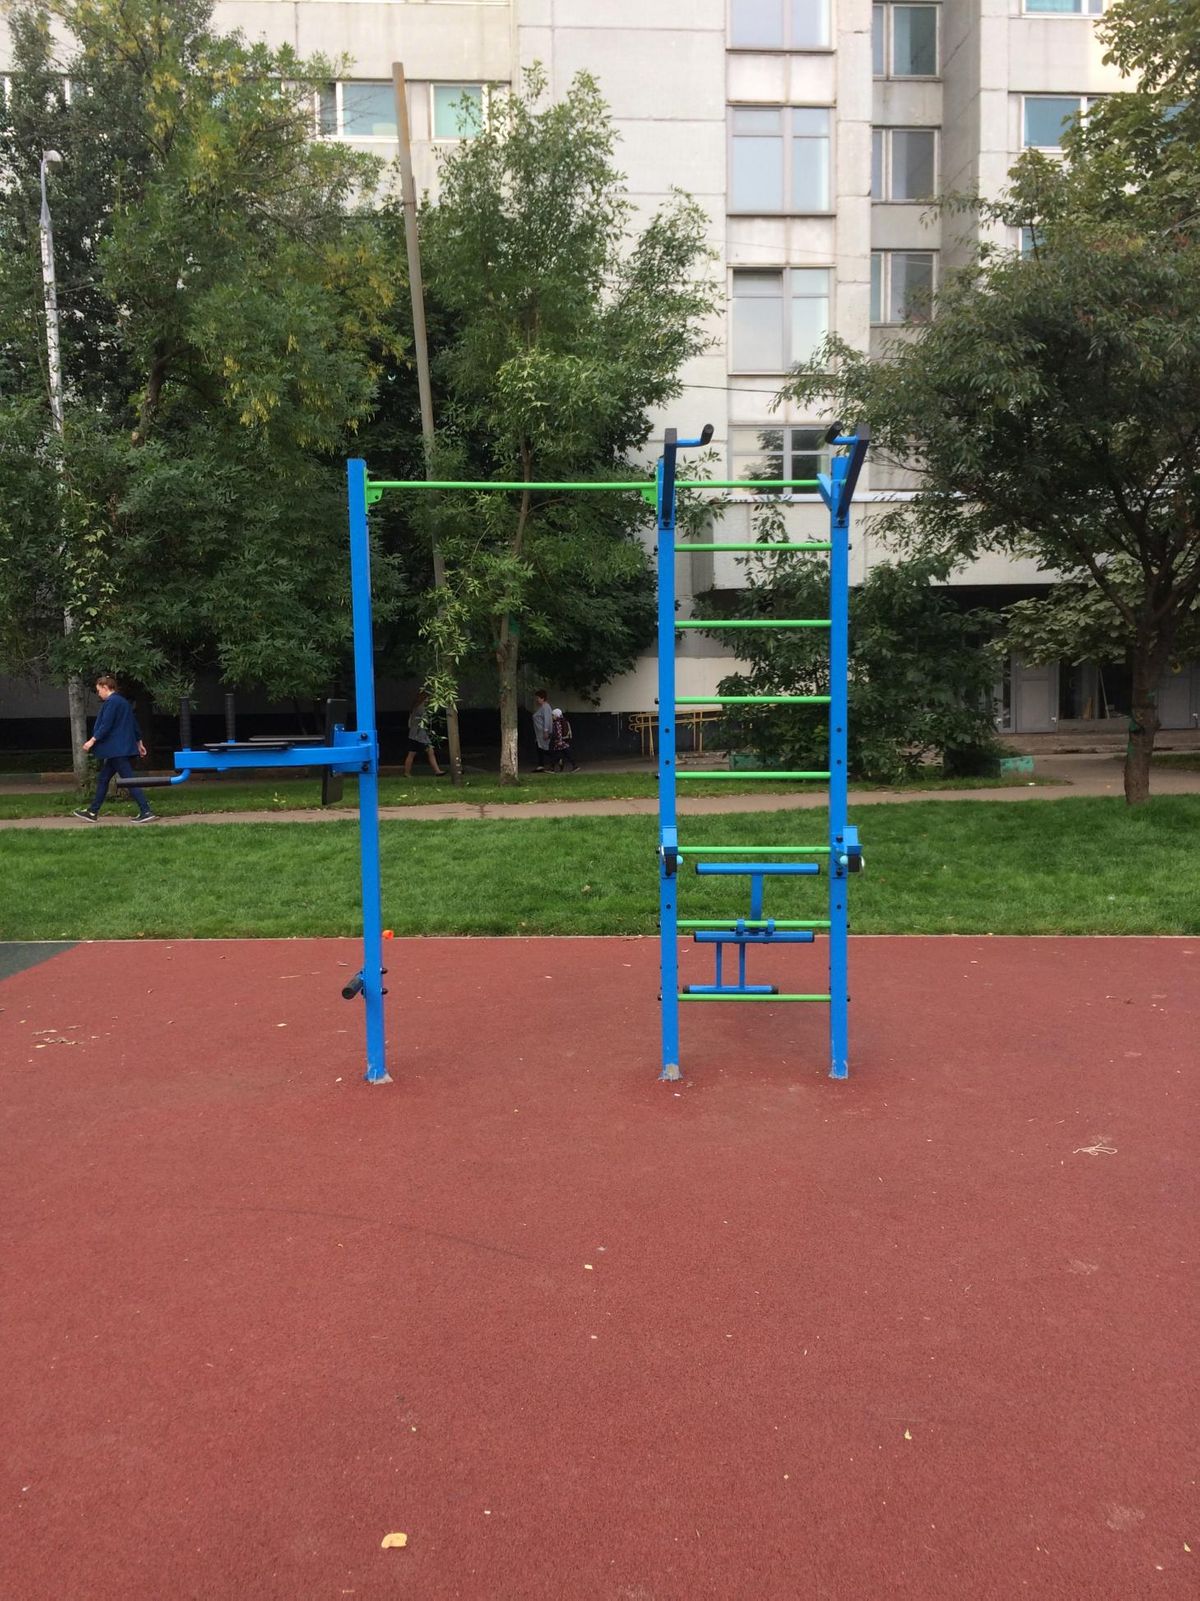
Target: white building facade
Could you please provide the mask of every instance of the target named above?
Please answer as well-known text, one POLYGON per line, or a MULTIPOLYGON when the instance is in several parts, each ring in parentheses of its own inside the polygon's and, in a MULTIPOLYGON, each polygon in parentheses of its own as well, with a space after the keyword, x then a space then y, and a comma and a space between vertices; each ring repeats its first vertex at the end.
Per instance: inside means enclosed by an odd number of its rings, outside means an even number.
MULTIPOLYGON (((773 401, 789 369, 830 329, 858 348, 875 350, 922 315, 942 273, 966 255, 962 219, 931 219, 927 202, 948 190, 997 194, 1022 147, 1056 148, 1064 122, 1121 82, 1103 58, 1093 25, 1104 0, 893 0, 602 0, 218 0, 216 25, 347 63, 313 112, 322 137, 348 139, 389 159, 396 151, 391 63, 403 62, 408 82, 417 187, 435 189, 438 148, 463 134, 454 110, 465 90, 485 108, 490 88, 514 83, 525 66, 541 61, 557 97, 583 68, 597 77, 622 139, 619 156, 638 215, 649 215, 677 187, 691 193, 706 211, 727 294, 711 351, 687 364, 684 394, 655 423, 691 432, 710 421, 732 477, 767 465, 787 476, 808 477, 821 460, 824 418, 773 401)), ((1077 670, 1062 683, 1057 669, 1013 665, 998 702, 1013 732, 1052 731, 1060 716, 1096 718, 1120 696, 1096 669, 1077 670)), ((1047 581, 1032 565, 995 558, 978 563, 956 581, 993 601, 1047 581)), ((680 648, 679 693, 709 694, 731 666, 717 644, 691 637, 680 648)), ((854 534, 852 578, 885 556, 871 536, 871 500, 897 488, 867 464, 854 534)), ((649 657, 604 692, 606 712, 645 712, 655 704, 656 663, 649 657)), ((1162 688, 1162 718, 1167 727, 1200 722, 1200 668, 1188 668, 1162 688)), ((736 557, 682 558, 679 593, 739 584, 736 557)), ((827 521, 819 502, 798 500, 787 513, 797 535, 816 534, 827 521)), ((722 534, 735 541, 749 531, 749 505, 728 512, 722 534)))

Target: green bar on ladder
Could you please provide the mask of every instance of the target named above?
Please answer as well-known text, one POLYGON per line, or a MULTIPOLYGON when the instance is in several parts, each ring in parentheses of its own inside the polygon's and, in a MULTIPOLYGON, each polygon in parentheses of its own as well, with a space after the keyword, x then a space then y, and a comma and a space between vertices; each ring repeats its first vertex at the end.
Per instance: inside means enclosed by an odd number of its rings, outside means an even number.
POLYGON ((768 994, 695 994, 684 991, 679 994, 680 1001, 736 1001, 829 1003, 831 996, 827 993, 814 993, 810 994, 790 993, 768 994))
POLYGON ((790 920, 784 919, 757 920, 732 918, 712 919, 688 919, 680 918, 677 925, 681 928, 734 928, 740 923, 749 928, 765 928, 769 923, 778 928, 826 929, 830 927, 830 920, 824 919, 790 920))
POLYGON ((829 552, 832 548, 830 542, 759 542, 749 543, 699 543, 695 542, 675 544, 675 553, 688 553, 696 551, 746 552, 776 553, 781 552, 829 552))
POLYGON ((695 845, 681 846, 677 847, 677 855, 696 854, 735 854, 750 857, 763 854, 785 854, 794 853, 817 854, 829 854, 831 849, 829 845, 721 845, 717 846, 695 845))
POLYGON ((677 780, 687 780, 710 779, 730 781, 763 780, 768 779, 820 781, 827 781, 831 775, 829 771, 718 771, 695 770, 691 771, 677 771, 676 776, 677 780))
POLYGON ((832 697, 823 695, 799 695, 779 694, 777 695, 722 695, 700 696, 676 696, 676 705, 743 704, 806 704, 829 705, 832 697))
POLYGON ((831 627, 829 619, 688 619, 675 621, 673 626, 677 629, 706 629, 795 628, 827 628, 831 627))

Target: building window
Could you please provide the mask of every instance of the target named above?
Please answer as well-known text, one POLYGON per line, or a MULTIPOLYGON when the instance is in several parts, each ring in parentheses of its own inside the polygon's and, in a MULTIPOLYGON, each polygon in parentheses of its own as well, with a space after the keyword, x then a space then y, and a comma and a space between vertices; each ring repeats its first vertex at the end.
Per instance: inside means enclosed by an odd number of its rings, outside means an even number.
POLYGON ((827 212, 830 208, 830 111, 824 107, 764 108, 739 106, 731 108, 730 206, 733 211, 767 213, 791 212, 800 213, 827 212))
POLYGON ((935 280, 935 253, 930 251, 888 251, 871 253, 871 300, 870 319, 873 324, 902 324, 928 321, 932 312, 932 302, 935 280))
POLYGON ((432 89, 432 138, 439 141, 464 139, 473 137, 483 129, 486 105, 484 86, 475 84, 435 84, 432 89))
POLYGON ((829 447, 825 440, 826 426, 805 425, 782 428, 766 424, 754 426, 735 426, 730 429, 730 453, 731 477, 738 480, 755 479, 777 480, 785 478, 807 480, 829 470, 829 447))
POLYGON ((1023 147, 1050 150, 1061 149, 1063 134, 1073 121, 1086 113, 1087 101, 1083 96, 1025 96, 1023 102, 1022 141, 1023 147))
POLYGON ((829 0, 730 0, 730 42, 732 47, 745 48, 806 50, 827 48, 829 44, 829 0))
POLYGON ((937 77, 939 69, 938 31, 940 6, 928 4, 878 4, 873 6, 873 72, 876 77, 937 77))
POLYGON ((1041 230, 1031 226, 1027 226, 1019 228, 1019 252, 1022 258, 1033 256, 1044 248, 1044 237, 1041 230))
POLYGON ((829 329, 831 271, 825 267, 764 271, 735 271, 733 275, 731 371, 782 373, 797 363, 809 362, 829 329))
POLYGON ((876 128, 872 134, 872 174, 871 195, 874 200, 893 202, 928 201, 936 194, 936 129, 876 128))
POLYGON ((1056 14, 1081 16, 1094 16, 1102 14, 1105 0, 1024 0, 1023 9, 1026 14, 1056 14))
MULTIPOLYGON (((317 126, 320 135, 357 140, 397 140, 397 130, 394 89, 392 80, 354 80, 329 84, 319 92, 317 99, 317 126)), ((430 87, 431 115, 430 138, 438 141, 472 137, 484 124, 487 107, 487 93, 484 86, 476 84, 435 84, 430 87)))

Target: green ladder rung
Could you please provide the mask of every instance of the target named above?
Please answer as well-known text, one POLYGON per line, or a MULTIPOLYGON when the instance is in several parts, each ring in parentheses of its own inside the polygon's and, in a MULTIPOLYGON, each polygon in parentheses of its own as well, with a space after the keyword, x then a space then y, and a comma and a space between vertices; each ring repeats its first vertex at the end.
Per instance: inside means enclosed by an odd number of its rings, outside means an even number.
POLYGON ((781 542, 760 542, 749 543, 695 542, 675 544, 675 553, 689 553, 698 551, 775 553, 782 552, 830 552, 833 547, 829 541, 781 542))
POLYGON ((676 771, 676 779, 680 781, 710 779, 725 781, 740 781, 773 779, 811 781, 824 781, 830 779, 831 774, 828 770, 820 771, 707 771, 703 770, 693 771, 676 771))
POLYGON ((778 1002, 830 1003, 831 997, 830 993, 814 993, 810 994, 794 993, 764 994, 694 994, 686 992, 679 992, 679 1001, 716 1001, 721 1002, 738 1001, 749 1002, 753 1001, 773 1003, 778 1002))
POLYGON ((713 846, 691 845, 677 847, 677 855, 697 854, 734 854, 750 856, 765 854, 788 854, 792 853, 815 854, 829 854, 832 848, 827 845, 796 845, 753 845, 739 846, 727 845, 713 846))
POLYGON ((674 621, 674 629, 702 629, 706 630, 721 629, 777 628, 781 629, 798 628, 830 628, 830 619, 686 619, 674 621))
POLYGON ((679 918, 676 925, 681 928, 734 928, 740 923, 749 928, 766 928, 770 922, 776 928, 828 929, 831 925, 829 919, 807 919, 799 920, 777 919, 748 919, 730 918, 708 919, 689 919, 679 918))
POLYGON ((798 695, 781 694, 777 695, 737 695, 681 696, 676 697, 676 705, 743 704, 808 704, 827 705, 831 703, 831 697, 826 695, 798 695))

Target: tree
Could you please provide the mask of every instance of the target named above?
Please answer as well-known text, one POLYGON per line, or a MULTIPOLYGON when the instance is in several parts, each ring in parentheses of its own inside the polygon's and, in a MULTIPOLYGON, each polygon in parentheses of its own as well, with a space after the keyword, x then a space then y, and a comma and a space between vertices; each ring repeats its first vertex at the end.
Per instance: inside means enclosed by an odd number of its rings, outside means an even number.
MULTIPOLYGON (((895 538, 962 559, 988 548, 1030 556, 1073 586, 1068 595, 1094 588, 1113 627, 1111 653, 1126 654, 1132 676, 1132 712, 1124 789, 1130 805, 1146 800, 1157 718, 1156 687, 1195 620, 1200 585, 1200 200, 1200 166, 1191 127, 1196 101, 1180 112, 1176 98, 1196 75, 1186 56, 1186 38, 1165 25, 1166 14, 1197 16, 1200 6, 1122 0, 1099 25, 1123 69, 1143 74, 1143 88, 1111 97, 1085 127, 1068 133, 1062 166, 1030 152, 1017 163, 1007 195, 980 210, 987 219, 1026 229, 1034 247, 1027 254, 984 248, 972 265, 943 284, 933 318, 874 364, 835 340, 823 353, 832 373, 812 368, 797 375, 788 392, 804 397, 830 393, 849 418, 869 417, 876 448, 917 473, 919 491, 887 521, 895 538), (1141 31, 1141 18, 1154 16, 1163 25, 1141 31)), ((1052 600, 1041 613, 1047 626, 1039 643, 1028 604, 1019 618, 1024 647, 1046 660, 1062 640, 1063 601, 1052 600)))
MULTIPOLYGON (((379 168, 372 159, 312 137, 314 93, 334 68, 212 30, 210 0, 19 0, 10 17, 16 70, 0 120, 0 571, 0 638, 8 671, 42 669, 57 677, 111 667, 164 698, 189 690, 197 672, 215 665, 228 685, 262 684, 273 695, 313 695, 325 688, 341 662, 349 632, 342 455, 372 403, 380 358, 396 354, 389 310, 398 286, 387 221, 365 211, 379 168), (52 146, 65 156, 53 196, 66 403, 61 455, 49 431, 37 234, 39 154, 52 146), (68 640, 54 626, 66 606, 79 624, 68 640)), ((386 562, 377 574, 386 607, 390 575, 386 562)))
MULTIPOLYGON (((714 306, 713 287, 696 275, 706 258, 703 214, 679 194, 631 239, 630 210, 613 158, 615 133, 594 79, 579 73, 562 102, 544 105, 545 76, 536 66, 512 95, 492 98, 490 119, 443 160, 440 197, 422 216, 423 250, 430 292, 445 314, 451 337, 433 357, 444 455, 467 476, 525 483, 635 475, 629 459, 649 438, 648 412, 679 392, 679 369, 710 342, 702 321, 714 306)), ((653 577, 636 529, 645 525, 646 509, 633 494, 563 495, 526 490, 510 495, 459 496, 436 513, 451 593, 447 605, 427 622, 428 631, 449 658, 485 645, 498 681, 502 779, 517 779, 518 666, 524 659, 587 693, 631 662, 653 635, 653 577)), ((443 699, 452 691, 444 680, 435 686, 443 699)))

